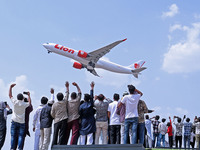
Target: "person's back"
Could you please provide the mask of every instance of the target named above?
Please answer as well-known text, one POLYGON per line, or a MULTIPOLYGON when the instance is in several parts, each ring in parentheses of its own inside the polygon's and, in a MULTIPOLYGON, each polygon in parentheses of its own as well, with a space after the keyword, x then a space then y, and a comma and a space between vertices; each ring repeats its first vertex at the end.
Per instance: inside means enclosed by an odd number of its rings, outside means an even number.
POLYGON ((140 98, 143 94, 142 92, 138 90, 132 85, 128 85, 128 87, 130 95, 128 95, 124 96, 120 103, 118 105, 119 109, 123 103, 126 107, 125 122, 125 129, 124 144, 127 144, 129 135, 129 127, 132 126, 132 144, 135 144, 137 139, 137 134, 138 118, 138 109, 137 111, 138 102, 140 98), (137 93, 139 94, 134 94, 137 93))
POLYGON ((7 102, 2 102, 4 101, 0 102, 0 150, 1 150, 2 146, 3 147, 5 140, 7 128, 6 124, 7 116, 7 115, 12 114, 12 109, 10 109, 9 104, 8 106, 7 102), (7 109, 8 107, 9 111, 7 111, 6 107, 7 109))
POLYGON ((108 116, 110 119, 110 140, 111 144, 120 144, 120 129, 121 125, 120 120, 120 116, 116 113, 117 111, 117 107, 119 98, 119 94, 117 94, 115 93, 113 97, 114 101, 113 102, 109 104, 108 111, 108 116))
POLYGON ((185 149, 187 144, 189 149, 190 147, 190 139, 192 126, 192 122, 191 124, 189 117, 188 119, 187 117, 186 122, 184 122, 184 147, 185 149))
POLYGON ((104 99, 105 100, 100 101, 102 100, 95 100, 94 105, 96 109, 96 121, 107 121, 108 120, 107 116, 107 112, 108 106, 109 105, 108 101, 104 99))
POLYGON ((19 149, 23 149, 24 136, 25 130, 25 110, 31 103, 30 92, 25 93, 28 95, 28 102, 26 102, 24 101, 24 97, 20 92, 17 96, 17 100, 13 98, 12 92, 12 88, 17 84, 11 84, 9 90, 9 96, 14 106, 12 117, 11 134, 11 149, 14 149, 15 145, 15 142, 18 135, 19 140, 18 141, 18 147, 19 149))
POLYGON ((193 124, 195 128, 195 132, 196 142, 196 148, 199 148, 200 146, 199 147, 200 141, 200 117, 198 118, 196 118, 195 122, 193 124))
POLYGON ((107 144, 107 140, 108 126, 108 119, 107 112, 108 106, 109 104, 107 100, 105 100, 105 96, 102 94, 98 94, 100 95, 94 97, 96 97, 96 101, 95 99, 94 105, 96 109, 96 127, 95 140, 95 144, 99 144, 99 140, 101 132, 102 132, 102 144, 107 144))
POLYGON ((49 146, 51 137, 52 129, 52 123, 53 119, 51 115, 51 109, 54 102, 54 99, 51 99, 48 103, 48 104, 43 107, 41 111, 40 118, 40 135, 41 133, 40 142, 40 150, 47 150, 49 146))
POLYGON ((66 94, 64 98, 64 95, 62 93, 58 93, 57 95, 57 99, 58 101, 53 104, 52 107, 51 111, 51 115, 54 119, 54 129, 52 145, 66 145, 67 143, 66 137, 67 125, 68 114, 67 109, 67 104, 69 96, 69 84, 67 81, 65 84, 66 90, 66 94), (59 137, 59 141, 58 139, 59 137))

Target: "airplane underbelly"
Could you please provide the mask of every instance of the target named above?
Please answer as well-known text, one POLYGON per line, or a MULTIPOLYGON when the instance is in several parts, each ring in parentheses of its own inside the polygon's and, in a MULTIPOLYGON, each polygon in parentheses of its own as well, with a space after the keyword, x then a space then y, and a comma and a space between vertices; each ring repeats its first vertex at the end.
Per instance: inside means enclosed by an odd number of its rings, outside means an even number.
POLYGON ((100 68, 110 71, 118 73, 131 74, 132 74, 131 70, 128 68, 121 66, 117 64, 101 60, 99 60, 96 64, 95 68, 96 66, 96 68, 100 68))

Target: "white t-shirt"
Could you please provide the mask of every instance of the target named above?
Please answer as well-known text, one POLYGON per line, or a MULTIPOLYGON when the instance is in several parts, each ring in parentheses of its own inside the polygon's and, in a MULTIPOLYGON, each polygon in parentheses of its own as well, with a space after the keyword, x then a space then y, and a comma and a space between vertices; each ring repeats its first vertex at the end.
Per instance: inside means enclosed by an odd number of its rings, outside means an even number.
POLYGON ((137 108, 139 100, 141 96, 140 94, 130 94, 132 95, 128 95, 124 96, 122 100, 121 101, 124 105, 125 103, 126 109, 125 119, 129 118, 138 117, 138 112, 137 108))
POLYGON ((11 119, 15 122, 20 123, 25 123, 25 109, 29 106, 29 102, 25 102, 22 100, 15 100, 12 96, 11 101, 13 103, 14 107, 12 117, 11 119))
POLYGON ((110 113, 110 125, 121 125, 120 120, 120 116, 116 113, 118 102, 117 101, 113 101, 113 102, 109 104, 108 109, 108 110, 110 113))

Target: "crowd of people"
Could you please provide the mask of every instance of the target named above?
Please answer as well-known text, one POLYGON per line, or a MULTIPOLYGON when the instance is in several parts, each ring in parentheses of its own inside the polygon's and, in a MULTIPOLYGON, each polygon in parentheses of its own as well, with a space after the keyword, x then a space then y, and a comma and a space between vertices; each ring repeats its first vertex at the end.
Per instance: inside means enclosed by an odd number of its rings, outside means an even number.
MULTIPOLYGON (((90 93, 85 93, 82 101, 81 99, 82 95, 81 90, 77 83, 74 82, 71 84, 77 88, 77 92, 69 93, 69 82, 65 82, 65 86, 66 90, 65 94, 61 93, 56 94, 57 101, 55 100, 54 89, 50 88, 51 98, 43 97, 41 99, 41 103, 35 111, 33 119, 33 130, 35 133, 34 146, 34 150, 47 150, 54 145, 78 145, 105 144, 142 144, 146 147, 167 147, 168 143, 171 148, 175 140, 175 148, 182 148, 182 139, 184 142, 184 148, 194 147, 196 142, 196 147, 199 148, 200 134, 200 118, 195 117, 194 122, 190 122, 190 119, 184 116, 182 120, 179 116, 173 116, 173 121, 171 121, 171 117, 169 117, 169 122, 165 123, 167 119, 163 118, 160 123, 160 116, 156 116, 151 118, 146 113, 151 113, 155 110, 149 110, 146 105, 145 101, 141 100, 142 92, 137 89, 132 85, 128 85, 128 92, 124 92, 122 97, 116 93, 113 96, 113 100, 106 98, 103 94, 95 95, 94 97, 94 81, 90 85, 90 93), (165 135, 168 134, 168 142, 166 144, 165 135), (52 143, 51 143, 52 129, 53 131, 52 143), (174 124, 175 128, 173 128, 172 123, 174 124)), ((9 97, 13 105, 13 109, 5 102, 0 102, 0 150, 2 149, 6 135, 6 125, 7 115, 12 114, 11 131, 11 150, 22 150, 24 146, 26 135, 30 136, 29 129, 29 116, 33 109, 30 92, 19 93, 16 100, 12 94, 12 90, 17 84, 11 84, 9 90, 9 97)))

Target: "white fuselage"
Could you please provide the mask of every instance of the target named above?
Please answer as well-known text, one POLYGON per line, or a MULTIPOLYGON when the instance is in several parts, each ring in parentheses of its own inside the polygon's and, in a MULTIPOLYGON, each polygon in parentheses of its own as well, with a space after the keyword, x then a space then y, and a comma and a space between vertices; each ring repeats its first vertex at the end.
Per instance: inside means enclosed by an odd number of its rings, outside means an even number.
MULTIPOLYGON (((63 56, 68 57, 77 61, 87 66, 89 62, 86 58, 79 57, 78 55, 78 51, 64 46, 52 43, 47 43, 42 45, 50 52, 53 52, 63 56)), ((95 65, 95 68, 101 68, 110 71, 118 73, 128 74, 132 74, 132 68, 127 67, 123 66, 120 65, 112 62, 101 59, 99 59, 95 65)))

